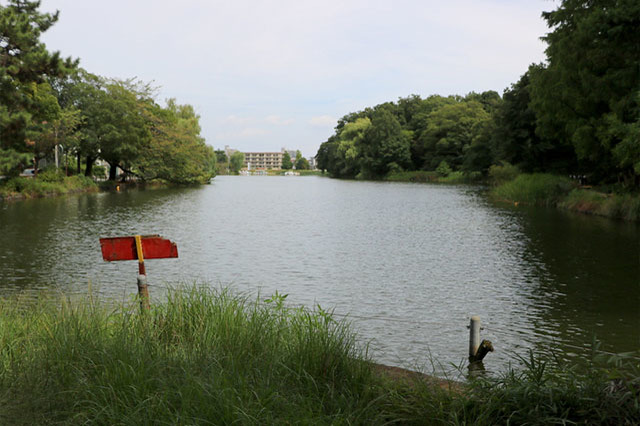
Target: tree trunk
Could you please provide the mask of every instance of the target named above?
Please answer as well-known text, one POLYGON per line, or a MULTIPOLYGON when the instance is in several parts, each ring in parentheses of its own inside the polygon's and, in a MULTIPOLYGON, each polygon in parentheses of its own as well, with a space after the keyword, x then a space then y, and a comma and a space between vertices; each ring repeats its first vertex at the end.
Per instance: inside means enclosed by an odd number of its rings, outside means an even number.
POLYGON ((92 176, 92 169, 95 159, 89 156, 87 156, 86 159, 86 165, 85 172, 85 176, 90 177, 92 176))
POLYGON ((109 175, 109 180, 111 181, 115 181, 116 177, 117 167, 118 166, 114 164, 110 164, 109 175))
POLYGON ((79 152, 76 154, 77 160, 77 170, 76 174, 79 175, 81 174, 81 156, 79 152))

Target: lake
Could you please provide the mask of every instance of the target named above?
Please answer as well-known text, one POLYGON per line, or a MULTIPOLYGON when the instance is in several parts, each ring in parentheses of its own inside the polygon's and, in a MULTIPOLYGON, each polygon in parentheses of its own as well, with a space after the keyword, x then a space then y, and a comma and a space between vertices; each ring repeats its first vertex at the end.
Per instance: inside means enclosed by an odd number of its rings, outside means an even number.
POLYGON ((501 370, 531 349, 546 355, 555 353, 562 358, 585 356, 595 336, 601 343, 600 349, 616 353, 640 350, 640 225, 546 209, 492 203, 480 187, 333 180, 318 176, 296 177, 218 176, 209 186, 183 189, 136 190, 0 203, 0 291, 5 294, 17 291, 34 292, 55 288, 71 294, 92 291, 110 299, 129 300, 136 292, 137 262, 103 262, 100 250, 99 237, 157 233, 177 243, 180 258, 146 261, 152 302, 160 303, 168 287, 181 283, 229 287, 244 293, 265 298, 277 291, 288 295, 288 304, 332 308, 339 318, 346 314, 375 359, 387 364, 430 369, 432 359, 445 366, 462 364, 467 357, 469 316, 479 315, 483 322, 482 337, 492 341, 496 350, 484 360, 488 370, 501 370))

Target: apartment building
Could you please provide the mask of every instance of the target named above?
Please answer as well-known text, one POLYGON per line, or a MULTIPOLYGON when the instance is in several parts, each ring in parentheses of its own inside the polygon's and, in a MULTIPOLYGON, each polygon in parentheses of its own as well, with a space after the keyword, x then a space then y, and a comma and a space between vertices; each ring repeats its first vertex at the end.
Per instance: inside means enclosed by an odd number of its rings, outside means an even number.
POLYGON ((282 165, 283 152, 245 152, 244 155, 245 158, 244 167, 251 170, 264 169, 280 169, 282 165))

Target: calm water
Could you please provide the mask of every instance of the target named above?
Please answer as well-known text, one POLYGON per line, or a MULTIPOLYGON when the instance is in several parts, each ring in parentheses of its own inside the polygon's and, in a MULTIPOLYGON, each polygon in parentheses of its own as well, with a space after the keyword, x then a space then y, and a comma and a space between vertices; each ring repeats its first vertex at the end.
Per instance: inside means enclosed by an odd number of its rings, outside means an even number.
POLYGON ((469 316, 480 315, 484 326, 483 337, 492 340, 497 351, 485 359, 486 368, 499 370, 531 348, 547 353, 557 350, 563 357, 580 356, 596 335, 605 351, 620 352, 640 350, 640 226, 546 209, 526 209, 492 205, 477 188, 412 184, 340 181, 318 177, 218 177, 205 188, 139 191, 83 195, 0 204, 0 290, 4 293, 55 287, 70 293, 87 291, 89 285, 106 297, 120 299, 135 295, 136 262, 103 262, 98 237, 158 233, 178 243, 180 259, 146 261, 152 296, 161 301, 167 283, 197 282, 234 287, 239 291, 268 296, 276 290, 289 294, 287 302, 335 309, 336 313, 349 315, 364 342, 369 342, 374 358, 385 363, 410 367, 427 365, 430 357, 446 365, 459 364, 467 355, 469 316))

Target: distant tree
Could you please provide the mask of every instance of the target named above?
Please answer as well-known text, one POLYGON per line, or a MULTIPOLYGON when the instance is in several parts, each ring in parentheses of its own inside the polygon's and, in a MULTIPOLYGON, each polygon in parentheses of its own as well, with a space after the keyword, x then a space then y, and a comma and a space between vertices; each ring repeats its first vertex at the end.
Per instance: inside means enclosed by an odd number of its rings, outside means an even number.
POLYGON ((293 165, 290 154, 286 151, 285 151, 283 155, 282 164, 282 169, 287 170, 292 169, 293 165))
POLYGON ((228 162, 228 158, 226 154, 225 150, 215 150, 216 158, 216 162, 219 163, 226 163, 228 162))
POLYGON ((411 162, 410 151, 410 138, 407 133, 403 130, 399 122, 395 116, 385 108, 376 109, 371 119, 371 124, 365 131, 362 140, 358 143, 362 158, 362 169, 363 177, 381 177, 385 175, 390 171, 400 170, 409 166, 411 162))
POLYGON ((299 170, 308 170, 310 169, 310 165, 308 160, 306 158, 302 157, 296 161, 296 169, 299 170))
POLYGON ((231 155, 230 160, 230 171, 236 174, 243 168, 245 158, 243 153, 238 151, 236 151, 231 155))
POLYGON ((429 119, 426 129, 421 133, 419 142, 422 146, 423 158, 423 167, 428 170, 433 170, 444 160, 454 170, 459 170, 463 163, 465 153, 474 140, 492 118, 477 101, 469 101, 445 105, 429 113, 429 119))
POLYGON ((154 104, 147 109, 147 118, 150 123, 151 137, 148 143, 143 145, 135 169, 143 179, 162 179, 170 182, 183 184, 200 183, 207 183, 215 174, 216 156, 212 147, 205 144, 204 138, 200 136, 199 117, 191 105, 178 105, 174 99, 168 99, 166 109, 154 104))
POLYGON ((358 118, 353 122, 346 123, 342 129, 340 130, 333 158, 333 166, 331 172, 333 176, 351 178, 356 176, 361 172, 362 158, 362 153, 361 148, 366 131, 371 125, 371 120, 367 117, 358 118))

